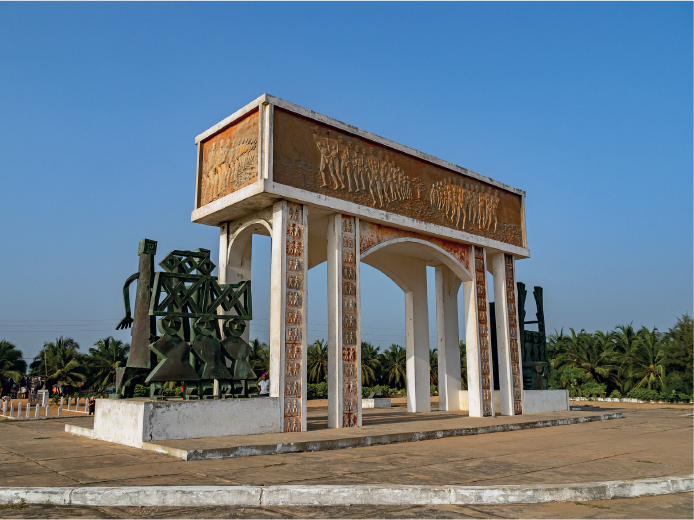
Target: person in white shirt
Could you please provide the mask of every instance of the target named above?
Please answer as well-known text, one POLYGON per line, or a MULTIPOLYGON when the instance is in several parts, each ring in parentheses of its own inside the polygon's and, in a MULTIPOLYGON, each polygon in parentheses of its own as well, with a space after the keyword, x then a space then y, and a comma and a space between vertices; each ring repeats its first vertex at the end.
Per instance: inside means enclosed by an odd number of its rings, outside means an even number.
POLYGON ((269 394, 269 382, 265 373, 263 373, 261 377, 261 379, 257 384, 257 388, 260 396, 268 396, 269 394))

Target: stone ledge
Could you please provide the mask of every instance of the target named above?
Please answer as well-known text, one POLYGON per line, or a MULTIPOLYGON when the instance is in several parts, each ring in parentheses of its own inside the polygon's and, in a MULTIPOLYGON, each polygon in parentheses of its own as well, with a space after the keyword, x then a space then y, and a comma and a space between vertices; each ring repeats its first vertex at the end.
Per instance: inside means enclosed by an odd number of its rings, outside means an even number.
POLYGON ((185 450, 151 442, 142 443, 141 448, 167 454, 187 461, 242 457, 331 450, 364 447, 409 442, 414 442, 444 438, 515 431, 566 425, 580 424, 590 422, 623 418, 621 411, 616 413, 535 421, 491 425, 476 427, 445 429, 425 431, 403 432, 388 434, 365 435, 338 439, 327 439, 293 442, 236 446, 221 446, 214 448, 185 450))
POLYGON ((188 507, 215 506, 277 506, 300 505, 338 506, 361 505, 484 505, 497 504, 528 504, 556 502, 603 500, 674 494, 694 491, 694 475, 688 475, 626 481, 614 481, 557 485, 451 486, 406 486, 388 485, 374 486, 336 485, 314 486, 168 486, 108 487, 35 487, 0 487, 0 503, 16 503, 22 500, 29 504, 111 507, 165 506, 188 507))

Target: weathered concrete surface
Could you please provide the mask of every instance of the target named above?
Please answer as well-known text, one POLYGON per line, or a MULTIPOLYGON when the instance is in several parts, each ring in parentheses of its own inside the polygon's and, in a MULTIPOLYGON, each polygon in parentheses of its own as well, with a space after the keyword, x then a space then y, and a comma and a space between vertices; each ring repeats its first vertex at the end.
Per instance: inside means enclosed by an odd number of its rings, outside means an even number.
POLYGON ((197 438, 210 436, 249 435, 265 433, 275 433, 281 431, 279 407, 277 398, 260 398, 254 399, 198 400, 190 401, 176 400, 157 402, 146 400, 125 400, 97 399, 93 433, 68 428, 70 433, 135 447, 142 447, 143 443, 150 441, 197 438))
POLYGON ((661 495, 694 491, 694 475, 683 477, 672 477, 626 481, 601 482, 557 485, 547 484, 500 486, 464 486, 374 485, 244 486, 184 486, 116 487, 14 488, 0 487, 0 503, 19 503, 22 499, 33 504, 113 506, 174 506, 197 507, 213 505, 240 506, 317 505, 321 506, 378 505, 470 505, 586 501, 661 495))
POLYGON ((526 504, 482 505, 473 506, 453 505, 430 505, 408 506, 394 505, 310 506, 229 506, 183 507, 158 506, 154 507, 116 507, 25 505, 20 509, 0 508, 0 518, 211 518, 414 518, 418 519, 439 518, 662 518, 694 518, 692 493, 677 494, 604 501, 526 504))
MULTIPOLYGON (((19 487, 42 486, 61 487, 182 486, 370 485, 494 486, 578 483, 656 478, 693 474, 692 425, 691 408, 666 407, 659 409, 603 409, 602 412, 623 411, 624 419, 547 428, 432 440, 406 444, 396 444, 341 450, 185 462, 167 455, 69 435, 63 431, 66 422, 90 426, 91 418, 25 422, 0 422, 0 482, 5 486, 19 487)), ((408 426, 394 409, 366 410, 364 419, 379 422, 381 428, 397 431, 408 426)), ((429 414, 411 414, 410 423, 435 425, 446 412, 433 412, 429 414)), ((327 421, 326 411, 312 412, 324 425, 327 421)), ((318 430, 303 433, 309 435, 335 432, 318 430)))
POLYGON ((523 390, 523 414, 532 414, 561 411, 569 410, 569 395, 567 390, 523 390))
POLYGON ((202 441, 216 446, 207 448, 187 449, 185 443, 150 442, 142 444, 142 448, 172 455, 187 461, 198 460, 283 454, 288 453, 323 451, 425 441, 445 438, 487 434, 566 425, 623 418, 622 413, 598 414, 585 416, 552 418, 533 421, 523 420, 518 415, 515 422, 470 427, 383 433, 359 431, 351 436, 342 436, 338 438, 318 438, 311 440, 298 440, 302 437, 291 436, 297 440, 267 443, 268 439, 264 436, 244 436, 243 439, 226 437, 221 439, 201 439, 202 441))
POLYGON ((391 398, 372 398, 370 399, 366 398, 362 398, 362 408, 390 408, 392 405, 391 398))

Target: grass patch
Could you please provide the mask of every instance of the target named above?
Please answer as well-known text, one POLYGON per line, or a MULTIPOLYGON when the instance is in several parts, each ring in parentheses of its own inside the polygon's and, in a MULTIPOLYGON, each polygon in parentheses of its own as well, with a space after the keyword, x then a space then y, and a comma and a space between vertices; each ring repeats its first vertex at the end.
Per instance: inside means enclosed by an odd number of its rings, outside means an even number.
POLYGON ((643 460, 639 460, 636 462, 647 463, 653 464, 653 462, 651 461, 643 460))
POLYGON ((7 504, 1 505, 0 504, 0 509, 13 509, 20 510, 26 507, 26 501, 24 498, 20 498, 19 502, 13 503, 8 502, 7 504))
POLYGON ((265 468, 276 466, 282 466, 286 465, 286 462, 281 462, 283 463, 270 464, 264 465, 264 469, 265 468))
POLYGON ((52 437, 36 437, 38 438, 34 438, 34 440, 38 440, 49 439, 52 437))
POLYGON ((610 509, 610 507, 606 506, 599 505, 595 504, 588 504, 576 501, 575 504, 578 505, 586 506, 588 507, 600 509, 610 509))

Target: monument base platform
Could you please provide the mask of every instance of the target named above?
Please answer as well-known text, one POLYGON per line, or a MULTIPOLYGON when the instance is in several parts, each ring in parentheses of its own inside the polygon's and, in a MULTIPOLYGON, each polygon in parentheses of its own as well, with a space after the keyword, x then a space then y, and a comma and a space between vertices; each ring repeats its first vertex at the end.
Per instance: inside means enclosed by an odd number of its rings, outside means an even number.
POLYGON ((391 408, 391 398, 362 398, 362 409, 371 408, 391 408))
POLYGON ((257 398, 210 400, 189 400, 154 401, 137 399, 98 399, 95 410, 94 429, 90 430, 83 428, 76 428, 70 433, 140 448, 147 442, 258 434, 282 432, 279 408, 279 400, 275 398, 257 398))
MULTIPOLYGON (((564 411, 570 410, 569 401, 569 395, 567 390, 523 390, 523 415, 564 411)), ((460 410, 469 410, 468 394, 468 390, 460 390, 460 410)), ((501 395, 499 390, 495 390, 493 398, 495 414, 501 415, 501 395)))

